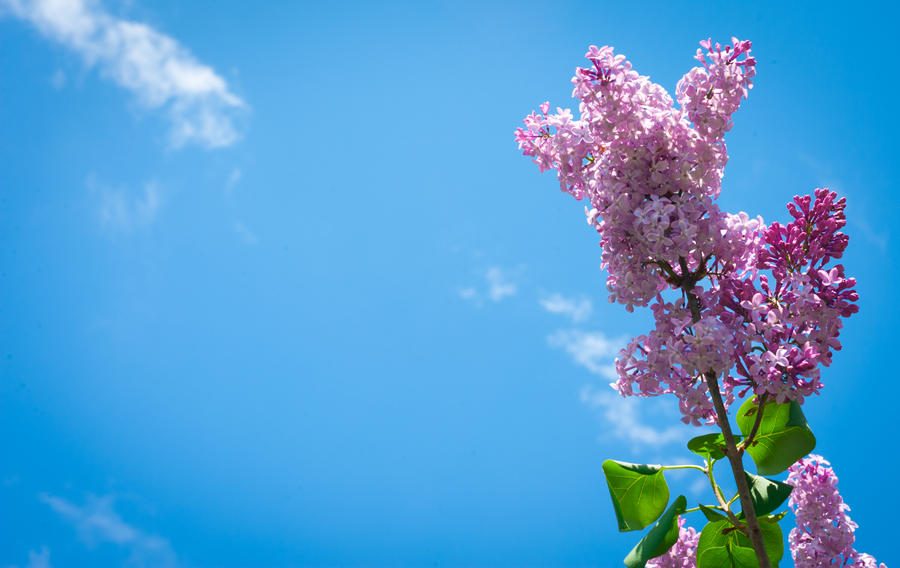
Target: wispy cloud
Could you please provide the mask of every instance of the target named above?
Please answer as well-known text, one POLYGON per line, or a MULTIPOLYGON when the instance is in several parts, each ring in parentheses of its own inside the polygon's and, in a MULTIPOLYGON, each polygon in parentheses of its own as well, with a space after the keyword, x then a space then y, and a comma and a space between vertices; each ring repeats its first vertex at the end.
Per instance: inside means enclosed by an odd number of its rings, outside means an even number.
POLYGON ((65 87, 67 80, 66 74, 60 69, 58 69, 50 76, 50 83, 55 89, 59 90, 65 87))
POLYGON ((255 245, 259 243, 259 239, 256 234, 243 223, 239 221, 235 223, 233 228, 241 240, 246 244, 251 245, 255 245))
POLYGON ((540 305, 547 311, 551 313, 563 315, 571 318, 573 322, 580 322, 586 320, 591 314, 593 307, 591 300, 583 296, 577 299, 566 297, 558 293, 554 293, 549 296, 539 299, 540 305))
POLYGON ((602 332, 592 332, 575 329, 569 330, 559 330, 548 336, 547 340, 550 346, 563 349, 570 355, 574 362, 594 373, 612 380, 616 379, 616 374, 613 359, 620 349, 623 341, 618 339, 611 340, 602 332))
POLYGON ((43 546, 40 552, 30 551, 29 554, 29 562, 25 568, 51 568, 50 557, 50 550, 45 546, 43 546))
POLYGON ((693 496, 698 497, 702 496, 708 487, 708 480, 702 477, 694 479, 688 489, 693 496))
POLYGON ((514 296, 517 292, 517 285, 509 280, 508 278, 500 268, 495 266, 488 269, 486 275, 486 279, 488 283, 488 297, 493 301, 497 302, 508 296, 514 296))
POLYGON ((88 0, 0 0, 0 6, 15 16, 31 23, 42 35, 78 53, 89 66, 97 65, 103 74, 120 86, 132 92, 144 107, 163 109, 171 123, 170 141, 177 148, 189 142, 212 148, 231 145, 240 137, 234 124, 235 113, 247 105, 230 91, 224 79, 208 66, 201 63, 174 39, 142 23, 121 19, 105 11, 99 2, 88 0))
POLYGON ((477 290, 472 287, 466 287, 458 290, 459 297, 465 300, 474 300, 477 298, 478 294, 477 290))
POLYGON ((229 175, 226 181, 225 186, 225 192, 226 196, 230 197, 242 176, 242 170, 239 168, 234 168, 229 175))
POLYGON ((684 425, 670 425, 664 428, 656 428, 648 424, 640 412, 649 401, 632 397, 624 398, 610 390, 598 390, 592 385, 586 385, 580 392, 580 400, 590 408, 597 411, 604 420, 608 428, 601 437, 601 441, 611 436, 622 441, 630 442, 636 445, 648 445, 658 447, 673 443, 680 443, 687 440, 689 433, 684 425))
POLYGON ((850 222, 851 226, 859 229, 864 237, 880 249, 879 250, 883 253, 887 252, 889 241, 889 234, 886 230, 876 231, 872 224, 869 222, 861 211, 860 214, 852 216, 850 222))
POLYGON ((498 266, 491 266, 484 273, 484 287, 469 286, 458 289, 457 294, 464 300, 471 301, 480 307, 484 302, 485 298, 494 302, 499 302, 508 297, 515 296, 518 292, 518 286, 507 272, 498 266))
POLYGON ((120 232, 129 232, 152 225, 162 204, 162 198, 160 190, 157 184, 152 182, 145 183, 141 192, 135 195, 133 191, 106 186, 93 180, 88 180, 88 188, 99 197, 99 216, 101 224, 109 230, 120 232))
MULTIPOLYGON (((50 551, 46 546, 42 546, 40 552, 32 550, 28 554, 28 563, 23 568, 52 568, 50 561, 50 551)), ((14 565, 13 566, 9 566, 6 568, 18 568, 14 565)))
POLYGON ((47 494, 41 494, 40 499, 62 518, 73 526, 79 534, 79 538, 90 548, 103 543, 111 543, 124 548, 129 552, 129 566, 152 566, 162 568, 173 568, 178 565, 177 558, 168 541, 161 537, 147 533, 125 522, 115 510, 113 496, 96 497, 90 495, 85 504, 80 506, 62 498, 47 494))

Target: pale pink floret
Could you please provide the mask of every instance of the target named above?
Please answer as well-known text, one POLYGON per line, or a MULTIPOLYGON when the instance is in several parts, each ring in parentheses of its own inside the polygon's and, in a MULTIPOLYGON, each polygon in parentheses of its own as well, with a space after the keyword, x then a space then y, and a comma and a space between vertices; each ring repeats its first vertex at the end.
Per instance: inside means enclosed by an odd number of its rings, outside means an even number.
POLYGON ((874 568, 886 568, 885 564, 877 565, 873 556, 858 553, 853 546, 855 539, 854 533, 857 526, 846 513, 851 509, 844 502, 837 489, 838 479, 828 461, 817 455, 811 454, 790 467, 787 483, 794 486, 788 503, 796 518, 796 526, 789 535, 791 552, 796 568, 819 568, 848 566, 874 568))
POLYGON ((666 553, 647 562, 646 568, 696 568, 696 550, 699 540, 700 535, 691 527, 685 527, 685 520, 682 516, 679 520, 679 534, 678 539, 672 548, 666 553))

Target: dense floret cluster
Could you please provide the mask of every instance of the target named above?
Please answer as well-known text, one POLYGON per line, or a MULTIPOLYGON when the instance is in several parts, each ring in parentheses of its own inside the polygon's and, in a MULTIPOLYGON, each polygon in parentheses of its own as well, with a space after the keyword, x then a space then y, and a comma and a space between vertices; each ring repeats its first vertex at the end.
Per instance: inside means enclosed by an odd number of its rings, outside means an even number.
POLYGON ((672 548, 666 553, 647 562, 646 568, 696 568, 696 551, 700 535, 691 527, 685 527, 685 520, 682 516, 679 520, 679 534, 678 539, 672 548))
POLYGON ((599 232, 610 300, 624 304, 627 310, 650 305, 656 328, 632 340, 617 359, 618 380, 613 386, 623 395, 654 396, 671 392, 678 398, 684 421, 696 424, 712 422, 716 416, 705 379, 721 380, 726 405, 734 401, 735 390, 767 393, 780 402, 803 399, 820 389, 819 365, 830 365, 833 350, 838 350, 841 320, 857 311, 854 279, 846 277, 843 266, 831 264, 846 248, 844 201, 826 189, 817 189, 814 196, 795 197, 788 210, 794 220, 786 226, 774 223, 767 227, 760 217, 722 212, 716 203, 727 158, 724 136, 733 126, 731 118, 751 88, 756 69, 750 42, 733 39, 730 46, 703 41, 695 57, 703 64, 690 70, 676 85, 677 105, 666 90, 633 70, 631 63, 608 47, 591 47, 586 56, 591 66, 575 70, 573 96, 580 100, 578 119, 566 108, 551 114, 549 102, 530 114, 515 134, 520 147, 542 170, 556 170, 562 190, 591 203, 585 209, 588 222, 599 232))
POLYGON ((838 479, 828 461, 818 455, 812 454, 790 467, 787 483, 795 486, 788 503, 796 517, 797 527, 792 530, 789 536, 790 547, 796 568, 818 568, 847 566, 874 568, 887 568, 883 563, 879 565, 872 556, 856 552, 853 546, 855 539, 854 533, 857 526, 846 513, 850 508, 844 502, 837 489, 838 479))

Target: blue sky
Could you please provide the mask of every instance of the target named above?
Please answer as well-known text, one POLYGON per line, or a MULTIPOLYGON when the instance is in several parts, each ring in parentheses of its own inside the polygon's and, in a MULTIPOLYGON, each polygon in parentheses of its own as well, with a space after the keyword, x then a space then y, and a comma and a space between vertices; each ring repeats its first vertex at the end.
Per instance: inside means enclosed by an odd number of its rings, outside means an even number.
MULTIPOLYGON (((607 303, 596 234, 584 223, 583 210, 517 151, 512 132, 541 101, 572 107, 570 78, 589 44, 613 46, 670 91, 690 66, 699 39, 751 38, 758 63, 756 86, 734 121, 721 206, 779 221, 791 196, 828 185, 848 198, 850 247, 844 263, 859 282, 861 312, 848 322, 834 365, 824 371, 825 390, 804 407, 824 455, 833 462, 856 523, 858 548, 891 565, 898 561, 888 506, 896 506, 894 423, 898 393, 894 360, 898 197, 892 182, 898 118, 891 105, 899 84, 893 66, 895 8, 876 4, 734 4, 469 2, 361 3, 0 0, 0 436, 0 566, 226 566, 616 566, 638 537, 617 533, 600 465, 607 456, 642 462, 687 461, 684 440, 705 430, 678 426, 674 399, 626 400, 610 397, 608 369, 619 346, 648 327, 648 317, 607 303)), ((686 474, 671 483, 696 501, 696 480, 686 474)))

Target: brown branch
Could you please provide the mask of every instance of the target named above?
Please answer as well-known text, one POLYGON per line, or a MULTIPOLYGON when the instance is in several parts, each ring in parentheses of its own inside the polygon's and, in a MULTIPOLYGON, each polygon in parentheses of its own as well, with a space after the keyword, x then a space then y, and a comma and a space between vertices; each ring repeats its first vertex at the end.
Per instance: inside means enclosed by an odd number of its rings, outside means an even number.
POLYGON ((769 395, 767 392, 762 395, 760 395, 757 409, 757 413, 751 430, 748 436, 743 440, 738 449, 739 454, 742 454, 752 444, 760 426, 763 414, 763 409, 769 395))
POLYGON ((746 527, 745 532, 752 545, 761 568, 771 568, 771 564, 765 549, 762 533, 753 507, 749 488, 743 467, 741 456, 736 447, 726 410, 719 389, 718 380, 714 373, 708 372, 704 376, 716 409, 717 422, 725 438, 725 452, 732 469, 733 476, 737 486, 742 511, 746 520, 746 527))
MULTIPOLYGON (((760 568, 771 568, 771 564, 766 550, 758 520, 753 507, 749 489, 742 462, 742 453, 738 451, 733 436, 727 412, 722 399, 716 374, 710 371, 703 374, 715 408, 717 422, 725 439, 725 453, 730 464, 739 495, 741 506, 746 522, 746 526, 743 530, 750 541, 756 554, 760 568)), ((683 274, 683 289, 688 297, 688 304, 691 311, 693 323, 697 323, 701 318, 699 300, 691 290, 696 283, 694 279, 683 274)), ((683 271, 688 267, 684 258, 679 258, 683 271)))

